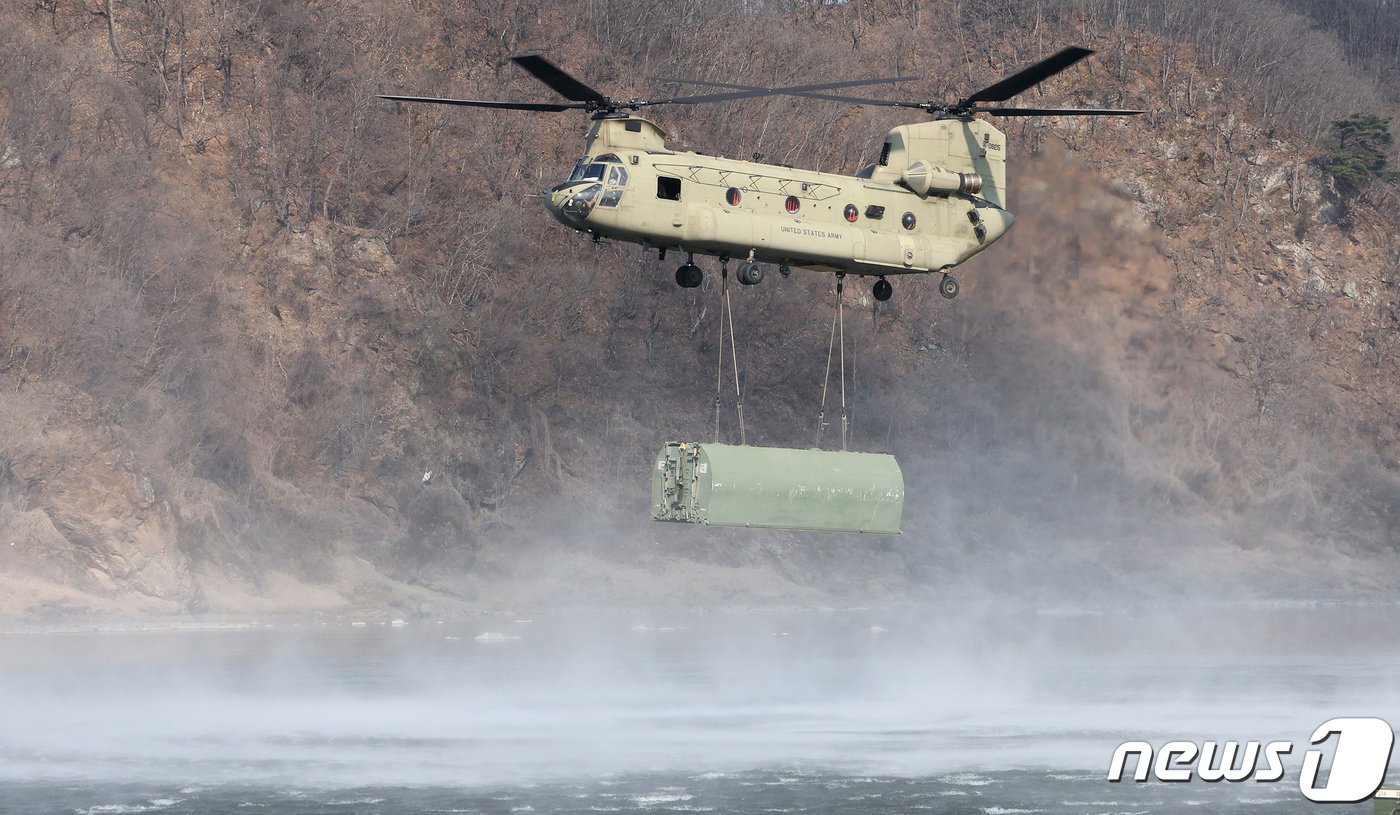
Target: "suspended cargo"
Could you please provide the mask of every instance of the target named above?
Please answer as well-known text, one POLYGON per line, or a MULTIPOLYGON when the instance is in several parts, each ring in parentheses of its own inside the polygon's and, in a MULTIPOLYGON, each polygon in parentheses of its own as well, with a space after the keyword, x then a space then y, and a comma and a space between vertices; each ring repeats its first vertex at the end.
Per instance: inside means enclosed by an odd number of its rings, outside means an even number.
POLYGON ((669 442, 659 454, 653 474, 653 520, 728 526, 899 534, 904 494, 902 471, 893 456, 884 454, 669 442))

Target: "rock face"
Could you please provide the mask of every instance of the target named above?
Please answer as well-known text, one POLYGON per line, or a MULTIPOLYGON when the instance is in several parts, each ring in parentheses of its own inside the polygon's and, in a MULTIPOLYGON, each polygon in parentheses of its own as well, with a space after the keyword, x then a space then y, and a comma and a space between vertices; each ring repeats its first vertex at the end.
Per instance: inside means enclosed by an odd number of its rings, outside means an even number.
MULTIPOLYGON (((1263 123, 1222 69, 1192 63, 1190 48, 1113 30, 1112 68, 1066 74, 1045 86, 1046 104, 1110 98, 1162 114, 1128 120, 1007 122, 1015 230, 959 272, 963 294, 950 304, 928 280, 899 278, 889 304, 847 285, 852 429, 856 448, 897 454, 907 476, 905 528, 899 539, 679 528, 648 523, 648 470, 662 441, 713 435, 718 292, 674 288, 674 263, 632 246, 592 246, 551 221, 534 199, 577 159, 578 132, 525 114, 396 108, 374 98, 389 88, 474 88, 470 95, 518 98, 500 43, 550 42, 566 31, 623 65, 644 46, 604 37, 569 7, 536 6, 497 37, 456 4, 355 0, 327 15, 292 4, 185 11, 181 63, 142 63, 136 44, 165 31, 146 18, 117 19, 118 55, 102 19, 64 5, 0 10, 0 74, 8 91, 0 155, 0 455, 0 616, 53 619, 100 612, 186 616, 394 608, 396 616, 477 607, 871 602, 928 592, 1023 590, 1040 598, 1183 592, 1316 596, 1381 591, 1400 544, 1400 300, 1395 208, 1340 199, 1284 122, 1263 123), (35 77, 102 75, 105 84, 45 85, 35 77)), ((749 442, 793 447, 813 444, 830 321, 830 278, 797 273, 737 292, 735 305, 749 442)), ((919 43, 963 41, 956 15, 849 19, 845 3, 795 19, 764 11, 694 29, 756 58, 786 36, 801 36, 784 71, 858 76, 873 54, 908 53, 913 74, 965 76, 964 57, 919 43)), ((803 166, 854 169, 900 116, 775 98, 747 101, 741 115, 674 108, 664 118, 676 144, 714 153, 759 150, 803 166)), ((1014 67, 1041 45, 1008 26, 985 50, 1014 67)), ((672 75, 709 76, 700 40, 672 49, 672 75)), ((622 86, 609 65, 570 55, 566 68, 622 86)), ((1049 17, 1035 37, 1070 43, 1083 28, 1049 17)), ((734 77, 773 73, 759 62, 734 66, 734 77)), ((737 431, 725 396, 721 436, 737 431)))
MULTIPOLYGON (((29 409, 42 405, 81 411, 74 394, 49 391, 40 386, 17 398, 7 399, 8 415, 20 420, 10 428, 31 430, 34 434, 8 452, 0 494, 0 555, 6 559, 3 573, 130 604, 150 613, 178 613, 188 608, 196 590, 187 556, 176 544, 178 524, 169 502, 159 500, 151 478, 136 463, 133 453, 121 446, 119 438, 92 413, 82 417, 89 422, 65 422, 29 409)), ((62 592, 55 611, 74 599, 62 592)))

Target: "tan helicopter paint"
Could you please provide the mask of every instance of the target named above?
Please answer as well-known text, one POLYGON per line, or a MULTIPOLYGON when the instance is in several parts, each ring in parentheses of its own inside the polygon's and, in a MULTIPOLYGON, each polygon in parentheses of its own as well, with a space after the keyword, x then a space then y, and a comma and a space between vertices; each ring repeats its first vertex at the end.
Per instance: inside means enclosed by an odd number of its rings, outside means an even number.
POLYGON ((583 164, 614 156, 627 175, 623 186, 606 169, 600 179, 567 182, 550 191, 549 208, 559 221, 579 231, 653 247, 853 274, 885 275, 945 270, 975 256, 1004 234, 1015 219, 1005 210, 1005 138, 999 130, 979 119, 944 119, 896 127, 888 133, 886 162, 847 176, 668 150, 663 129, 641 117, 622 114, 592 121, 583 164), (570 213, 564 204, 594 184, 602 186, 589 206, 570 213), (956 188, 975 172, 984 185, 979 196, 956 188), (661 197, 660 178, 680 186, 679 201, 661 197), (849 223, 844 213, 848 204, 857 207, 857 220, 849 223), (731 188, 739 191, 740 200, 732 206, 725 197, 731 188), (905 212, 916 218, 912 230, 901 226, 905 212), (883 218, 868 215, 870 206, 883 207, 883 218), (790 197, 799 204, 796 213, 786 209, 790 197))

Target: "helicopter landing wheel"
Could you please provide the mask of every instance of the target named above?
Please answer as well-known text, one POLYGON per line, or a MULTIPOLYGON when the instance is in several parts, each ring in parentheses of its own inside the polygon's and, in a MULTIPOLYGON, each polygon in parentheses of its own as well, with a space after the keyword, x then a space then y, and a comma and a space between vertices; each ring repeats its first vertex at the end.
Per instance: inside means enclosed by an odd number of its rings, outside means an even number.
POLYGON ((747 261, 740 264, 736 274, 737 279, 741 284, 748 285, 756 285, 762 281, 765 271, 761 264, 751 261, 747 261))
POLYGON ((873 286, 872 292, 875 299, 881 302, 887 301, 892 297, 893 291, 892 286, 885 278, 881 277, 873 286))
POLYGON ((695 264, 688 262, 677 269, 675 277, 677 285, 683 288, 695 288, 700 286, 703 281, 703 271, 695 264))
POLYGON ((791 274, 791 270, 789 266, 785 264, 778 266, 779 273, 783 278, 787 278, 791 274))
POLYGON ((956 297, 959 291, 959 284, 953 276, 945 273, 939 285, 939 292, 945 299, 952 299, 956 297))

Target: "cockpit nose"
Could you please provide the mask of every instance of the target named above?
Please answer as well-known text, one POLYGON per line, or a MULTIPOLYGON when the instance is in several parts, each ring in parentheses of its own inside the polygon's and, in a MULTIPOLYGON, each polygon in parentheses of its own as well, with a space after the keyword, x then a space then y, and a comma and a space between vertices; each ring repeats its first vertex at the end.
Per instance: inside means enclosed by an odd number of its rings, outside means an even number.
POLYGON ((585 157, 576 164, 570 176, 566 181, 551 188, 546 196, 546 205, 557 220, 575 229, 583 229, 583 223, 597 205, 606 208, 618 207, 628 183, 628 174, 619 155, 609 153, 593 159, 585 157))
POLYGON ((568 225, 573 226, 583 222, 596 204, 603 190, 603 185, 595 182, 566 182, 551 188, 546 197, 546 205, 555 217, 568 225))

